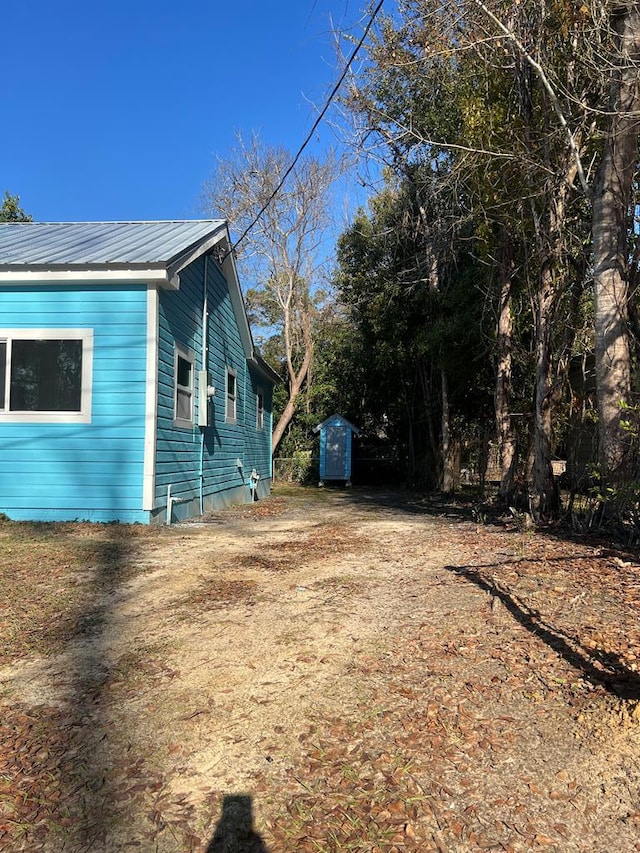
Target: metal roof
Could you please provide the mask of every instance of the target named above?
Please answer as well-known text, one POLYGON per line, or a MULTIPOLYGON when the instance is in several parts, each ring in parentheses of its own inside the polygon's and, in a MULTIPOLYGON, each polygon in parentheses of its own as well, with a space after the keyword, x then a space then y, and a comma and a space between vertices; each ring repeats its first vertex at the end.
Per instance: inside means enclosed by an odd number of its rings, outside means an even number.
POLYGON ((222 229, 226 229, 226 221, 221 219, 208 220, 159 221, 139 222, 17 223, 0 223, 0 266, 21 267, 42 267, 71 266, 159 264, 168 265, 184 253, 194 249, 222 229))

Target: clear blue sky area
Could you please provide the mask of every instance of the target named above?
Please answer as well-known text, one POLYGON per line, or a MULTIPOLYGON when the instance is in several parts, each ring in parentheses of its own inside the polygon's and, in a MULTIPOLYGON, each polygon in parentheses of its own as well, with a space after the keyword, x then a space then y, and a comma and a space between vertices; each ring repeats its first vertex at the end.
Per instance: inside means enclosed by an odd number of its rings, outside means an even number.
MULTIPOLYGON (((0 99, 3 128, 0 138, 0 190, 20 195, 23 208, 39 221, 180 219, 199 217, 201 188, 213 170, 216 156, 230 153, 237 130, 247 137, 256 130, 266 143, 297 150, 339 74, 331 27, 349 29, 358 39, 366 22, 360 0, 173 0, 110 0, 97 4, 80 0, 4 0, 0 8, 0 27, 3 36, 0 99)), ((328 124, 319 133, 318 146, 336 141, 328 124)))

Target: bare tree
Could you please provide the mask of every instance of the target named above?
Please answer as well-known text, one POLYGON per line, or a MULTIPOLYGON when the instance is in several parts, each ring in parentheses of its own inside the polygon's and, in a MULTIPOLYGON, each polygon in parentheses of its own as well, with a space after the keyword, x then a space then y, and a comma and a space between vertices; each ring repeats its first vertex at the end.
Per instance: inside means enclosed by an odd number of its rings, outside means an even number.
POLYGON ((325 242, 330 224, 329 196, 332 185, 339 174, 340 164, 332 153, 321 159, 310 154, 300 159, 280 186, 292 164, 292 157, 285 149, 266 146, 254 135, 247 145, 239 137, 238 145, 229 158, 220 160, 212 180, 205 185, 205 210, 228 219, 233 233, 241 238, 238 248, 239 260, 256 286, 251 292, 251 307, 260 316, 262 324, 280 336, 283 365, 286 372, 288 400, 273 432, 273 450, 277 448, 294 415, 298 399, 309 377, 313 357, 315 304, 314 295, 326 257, 325 242))
POLYGON ((631 363, 627 324, 630 211, 633 181, 636 174, 640 125, 640 7, 638 3, 615 4, 609 15, 613 42, 609 68, 611 104, 603 152, 593 194, 593 224, 592 228, 595 310, 596 374, 600 437, 600 467, 605 485, 619 486, 629 476, 626 466, 629 435, 624 428, 622 407, 629 402, 631 387, 631 363))
POLYGON ((506 504, 513 502, 515 469, 517 462, 517 449, 515 431, 509 412, 510 396, 512 380, 513 342, 513 262, 509 234, 506 228, 502 228, 502 255, 499 267, 500 284, 496 323, 496 372, 494 398, 500 474, 499 499, 506 504))

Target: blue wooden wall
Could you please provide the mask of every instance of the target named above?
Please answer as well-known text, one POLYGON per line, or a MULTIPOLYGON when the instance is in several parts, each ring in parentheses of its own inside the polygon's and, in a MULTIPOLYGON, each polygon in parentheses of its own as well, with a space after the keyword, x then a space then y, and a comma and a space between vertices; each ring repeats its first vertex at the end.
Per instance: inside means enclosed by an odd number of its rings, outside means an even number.
POLYGON ((260 495, 268 491, 271 474, 271 424, 272 386, 247 364, 226 280, 212 258, 207 262, 208 340, 208 362, 206 367, 217 390, 212 402, 213 414, 210 426, 202 428, 197 426, 197 401, 193 428, 180 428, 173 425, 174 398, 174 343, 195 354, 195 371, 202 369, 202 317, 204 293, 205 259, 201 257, 181 272, 179 291, 160 291, 159 325, 158 432, 157 436, 155 514, 166 515, 167 486, 178 501, 174 506, 173 519, 180 519, 198 513, 201 498, 205 511, 238 502, 251 500, 250 475, 254 467, 260 475, 260 495), (226 368, 234 369, 237 377, 237 417, 235 423, 227 423, 225 417, 226 368), (264 394, 265 422, 262 431, 256 428, 257 392, 261 388, 264 394))
POLYGON ((0 287, 0 326, 7 328, 92 328, 94 335, 92 410, 91 422, 76 424, 0 422, 0 511, 14 519, 45 520, 148 521, 150 515, 142 510, 142 495, 145 413, 146 342, 146 287, 139 285, 52 285, 0 287))
POLYGON ((180 290, 159 292, 157 414, 154 510, 142 511, 143 498, 147 364, 147 337, 156 331, 147 328, 147 287, 139 284, 17 286, 0 288, 0 328, 80 328, 93 330, 92 418, 90 423, 40 423, 0 422, 0 511, 17 520, 75 520, 147 522, 166 518, 167 488, 170 484, 175 498, 174 519, 198 514, 201 502, 205 510, 252 499, 250 474, 254 468, 260 476, 258 495, 268 494, 271 476, 272 383, 247 362, 226 281, 213 259, 208 261, 208 369, 216 388, 211 425, 203 429, 197 426, 197 371, 202 368, 202 322, 205 258, 200 258, 180 273, 180 290), (187 429, 174 426, 174 347, 176 343, 194 353, 194 426, 187 429), (225 380, 228 366, 237 372, 237 422, 225 422, 225 380), (256 429, 258 391, 264 396, 264 426, 256 429))

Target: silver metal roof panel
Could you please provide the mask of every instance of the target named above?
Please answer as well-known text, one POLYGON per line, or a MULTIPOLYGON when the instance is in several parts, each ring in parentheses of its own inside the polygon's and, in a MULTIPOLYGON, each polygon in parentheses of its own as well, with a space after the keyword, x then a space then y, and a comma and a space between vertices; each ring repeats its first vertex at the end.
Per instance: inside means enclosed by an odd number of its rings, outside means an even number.
POLYGON ((0 267, 85 267, 111 265, 168 265, 177 258, 213 236, 217 232, 227 227, 224 219, 202 220, 132 222, 40 223, 0 223, 0 267))

